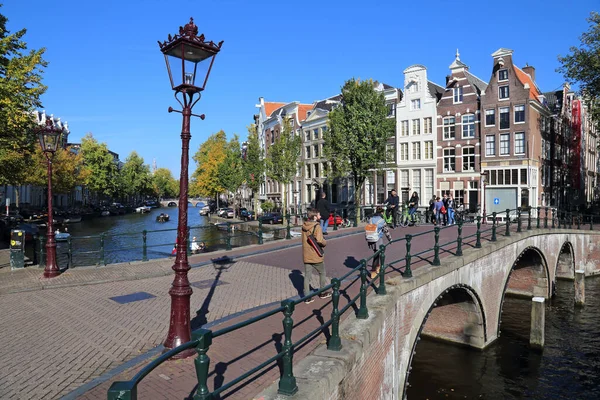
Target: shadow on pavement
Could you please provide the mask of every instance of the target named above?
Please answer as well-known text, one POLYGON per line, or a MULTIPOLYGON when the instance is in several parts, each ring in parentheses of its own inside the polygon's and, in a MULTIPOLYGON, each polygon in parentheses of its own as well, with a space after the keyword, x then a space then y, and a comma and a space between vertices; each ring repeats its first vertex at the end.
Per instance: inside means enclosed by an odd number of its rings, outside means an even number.
POLYGON ((343 264, 348 268, 351 269, 353 269, 359 266, 360 265, 360 261, 358 260, 353 256, 347 256, 347 257, 343 264))
POLYGON ((290 280, 297 291, 299 296, 302 297, 305 295, 304 292, 304 277, 301 272, 300 270, 295 269, 288 275, 290 280))

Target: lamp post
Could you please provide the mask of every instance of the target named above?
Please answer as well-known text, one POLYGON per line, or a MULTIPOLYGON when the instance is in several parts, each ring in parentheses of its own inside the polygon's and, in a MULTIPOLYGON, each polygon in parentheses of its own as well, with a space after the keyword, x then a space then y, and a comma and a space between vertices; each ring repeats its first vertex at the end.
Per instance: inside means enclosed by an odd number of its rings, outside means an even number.
MULTIPOLYGON (((171 349, 191 340, 190 317, 190 299, 192 292, 188 278, 189 265, 187 255, 188 166, 189 162, 190 120, 192 115, 204 120, 204 114, 200 115, 192 114, 192 109, 199 100, 208 80, 214 60, 221 48, 223 41, 217 44, 212 41, 205 41, 204 34, 198 35, 198 28, 190 17, 190 22, 183 27, 179 27, 179 33, 174 36, 169 35, 167 41, 159 42, 160 49, 164 56, 172 88, 175 92, 175 98, 182 107, 181 111, 169 107, 168 112, 180 112, 183 116, 181 137, 182 141, 182 148, 180 182, 179 211, 177 234, 177 252, 175 262, 172 268, 176 274, 169 292, 171 299, 171 307, 169 331, 163 346, 167 349, 171 349)), ((195 351, 192 350, 180 353, 175 358, 183 358, 193 355, 195 351)))
POLYGON ((46 120, 45 125, 39 128, 38 133, 39 140, 42 151, 45 155, 47 160, 48 190, 47 189, 48 216, 47 228, 46 257, 46 264, 43 276, 46 278, 51 278, 57 276, 61 273, 56 261, 56 247, 55 234, 53 228, 52 186, 52 159, 58 147, 63 131, 62 127, 55 126, 53 116, 46 120))
POLYGON ((483 185, 483 192, 482 196, 483 208, 483 223, 486 224, 487 217, 486 208, 486 190, 489 177, 489 171, 485 171, 481 173, 481 174, 483 185))

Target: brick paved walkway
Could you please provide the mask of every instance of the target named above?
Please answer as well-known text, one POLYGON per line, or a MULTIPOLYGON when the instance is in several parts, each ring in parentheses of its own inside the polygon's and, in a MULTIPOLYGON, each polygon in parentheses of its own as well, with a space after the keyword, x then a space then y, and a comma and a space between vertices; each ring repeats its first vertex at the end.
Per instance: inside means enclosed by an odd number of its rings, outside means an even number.
MULTIPOLYGON (((0 335, 6 350, 0 356, 0 398, 58 398, 160 344, 166 335, 170 301, 167 291, 172 280, 170 268, 172 259, 99 268, 77 268, 51 280, 39 279, 41 270, 30 268, 14 273, 0 273, 0 311, 3 317, 0 335), (119 304, 109 298, 144 291, 155 297, 126 304, 119 304)), ((190 281, 196 283, 192 297, 192 310, 199 310, 193 324, 198 326, 250 308, 275 302, 297 295, 302 284, 299 239, 234 250, 226 254, 237 261, 221 274, 211 266, 210 258, 218 255, 214 253, 191 257, 190 263, 201 267, 190 270, 190 281), (216 277, 221 284, 214 285, 216 277)), ((209 353, 211 360, 211 388, 220 386, 272 356, 280 345, 282 329, 280 313, 263 322, 216 339, 209 353)), ((192 392, 196 381, 192 359, 164 363, 140 384, 140 398, 185 398, 192 392)), ((326 256, 327 276, 340 276, 356 266, 359 260, 370 255, 360 227, 330 233, 326 256), (358 234, 335 239, 353 232, 358 234)), ((303 322, 294 332, 295 341, 330 317, 331 309, 325 301, 319 300, 310 305, 299 305, 294 315, 295 323, 303 322)), ((280 373, 274 364, 269 370, 251 381, 226 393, 223 398, 250 398, 277 379, 280 373)), ((107 389, 113 381, 126 379, 141 366, 147 364, 147 360, 91 390, 80 398, 105 399, 107 389)), ((324 332, 296 352, 295 360, 300 359, 325 339, 324 332)), ((432 246, 433 240, 429 235, 413 241, 413 253, 432 246)), ((390 249, 387 261, 403 257, 404 244, 390 249)), ((392 232, 393 237, 432 229, 429 226, 392 232)), ((214 329, 260 314, 263 310, 243 315, 214 327, 214 329)), ((442 241, 455 237, 457 231, 451 228, 442 232, 442 241)), ((359 289, 355 285, 348 290, 348 299, 359 289)), ((429 262, 425 253, 415 264, 429 262)))

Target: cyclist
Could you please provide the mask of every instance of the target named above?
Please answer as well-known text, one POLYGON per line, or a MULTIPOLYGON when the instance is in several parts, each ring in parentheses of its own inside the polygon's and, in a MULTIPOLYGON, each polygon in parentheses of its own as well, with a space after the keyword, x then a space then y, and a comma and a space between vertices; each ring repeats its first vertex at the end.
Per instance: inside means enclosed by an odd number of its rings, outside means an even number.
POLYGON ((415 221, 415 217, 414 215, 418 208, 419 204, 419 197, 416 191, 414 191, 409 201, 409 213, 410 221, 413 226, 415 221))
POLYGON ((399 197, 395 189, 392 189, 390 194, 388 198, 386 199, 385 203, 387 203, 387 207, 386 214, 389 216, 391 212, 392 218, 392 222, 393 220, 392 227, 395 229, 397 226, 397 215, 399 203, 399 197))

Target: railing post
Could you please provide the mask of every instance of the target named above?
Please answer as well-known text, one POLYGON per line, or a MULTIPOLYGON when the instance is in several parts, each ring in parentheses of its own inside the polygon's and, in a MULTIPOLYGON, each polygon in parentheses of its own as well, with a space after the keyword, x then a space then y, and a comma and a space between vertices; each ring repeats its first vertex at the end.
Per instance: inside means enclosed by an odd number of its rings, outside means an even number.
POLYGON ((195 400, 209 400, 213 398, 208 388, 207 383, 210 363, 210 359, 207 353, 212 342, 212 331, 205 329, 198 329, 192 332, 192 340, 197 340, 198 342, 196 349, 198 355, 194 362, 198 383, 196 393, 193 398, 195 400))
POLYGON ((506 225, 505 223, 506 228, 505 232, 505 236, 510 236, 510 209, 506 209, 506 225))
POLYGON ((552 210, 552 215, 551 217, 552 221, 551 221, 552 223, 551 228, 554 229, 555 227, 556 210, 552 209, 551 212, 552 210))
POLYGON ((73 254, 72 253, 72 238, 70 235, 67 239, 68 247, 68 262, 67 267, 69 268, 73 267, 72 258, 73 254))
POLYGON ((517 209, 517 231, 518 233, 522 232, 522 224, 521 213, 521 209, 519 206, 517 209))
POLYGON ((528 221, 527 230, 531 230, 532 228, 531 224, 532 220, 531 211, 531 207, 529 207, 528 210, 528 221))
POLYGON ((493 242, 497 241, 496 232, 497 227, 497 223, 496 219, 497 215, 496 212, 493 212, 492 214, 493 218, 492 225, 492 232, 490 241, 493 242))
POLYGON ((107 400, 137 400, 137 388, 132 381, 117 381, 113 382, 108 391, 107 396, 107 400))
POLYGON ((360 276, 361 280, 360 293, 360 306, 358 312, 357 310, 356 318, 361 319, 368 319, 368 311, 366 303, 367 291, 367 275, 366 260, 362 259, 360 263, 360 276))
POLYGON ((432 262, 432 266, 437 266, 441 265, 439 254, 439 247, 440 249, 439 242, 439 237, 440 229, 442 229, 438 226, 434 226, 434 236, 435 240, 434 247, 434 256, 432 262))
POLYGON ((548 228, 548 207, 545 207, 544 225, 544 228, 548 228))
POLYGON ((339 302, 340 292, 339 292, 341 281, 337 278, 333 278, 331 282, 333 286, 332 301, 332 311, 331 316, 332 320, 331 331, 331 336, 327 345, 327 350, 338 351, 342 349, 341 340, 339 334, 339 321, 340 317, 339 310, 339 302))
POLYGON ((226 250, 231 250, 231 235, 232 231, 231 227, 231 223, 227 222, 227 231, 226 246, 226 250))
POLYGON ((537 209, 537 226, 536 224, 537 229, 540 229, 540 217, 541 207, 538 206, 537 209))
POLYGON ((45 254, 44 252, 45 248, 46 238, 44 235, 40 235, 39 238, 39 261, 38 263, 39 267, 45 267, 46 263, 45 254))
POLYGON ((405 266, 405 270, 402 274, 403 277, 407 277, 408 278, 412 277, 411 264, 411 245, 412 235, 408 234, 405 236, 406 240, 406 253, 405 258, 406 262, 405 266))
POLYGON ((258 244, 261 245, 263 244, 263 236, 262 225, 262 221, 260 218, 258 222, 259 222, 258 237, 258 244))
POLYGON ((143 236, 143 248, 142 261, 148 261, 147 252, 147 230, 143 230, 142 234, 143 236))
POLYGON ((290 226, 291 221, 291 217, 289 213, 289 211, 286 216, 287 218, 287 227, 286 238, 287 240, 291 239, 291 224, 290 226))
POLYGON ((282 358, 282 375, 279 381, 278 389, 278 393, 286 395, 294 395, 298 390, 298 388, 295 377, 293 375, 293 343, 291 338, 292 334, 293 322, 292 315, 294 311, 295 305, 294 301, 290 299, 285 299, 281 304, 284 309, 284 317, 283 321, 284 335, 283 352, 285 353, 282 358))
POLYGON ((480 248, 482 247, 481 242, 481 233, 480 229, 481 225, 481 216, 478 215, 477 218, 477 224, 476 239, 475 248, 480 248))
POLYGON ((385 251, 386 247, 387 246, 383 245, 380 247, 379 264, 380 269, 379 276, 379 286, 377 292, 378 295, 385 295, 387 294, 385 282, 385 251))
POLYGON ((463 255, 462 248, 462 224, 463 224, 461 219, 458 223, 458 228, 457 243, 456 256, 461 256, 463 255))
POLYGON ((102 233, 100 239, 100 251, 101 265, 104 266, 106 265, 105 258, 105 233, 102 233))
POLYGON ((337 217, 336 219, 337 214, 337 210, 335 209, 334 208, 333 215, 333 219, 334 223, 333 230, 336 231, 338 230, 337 223, 337 217))

